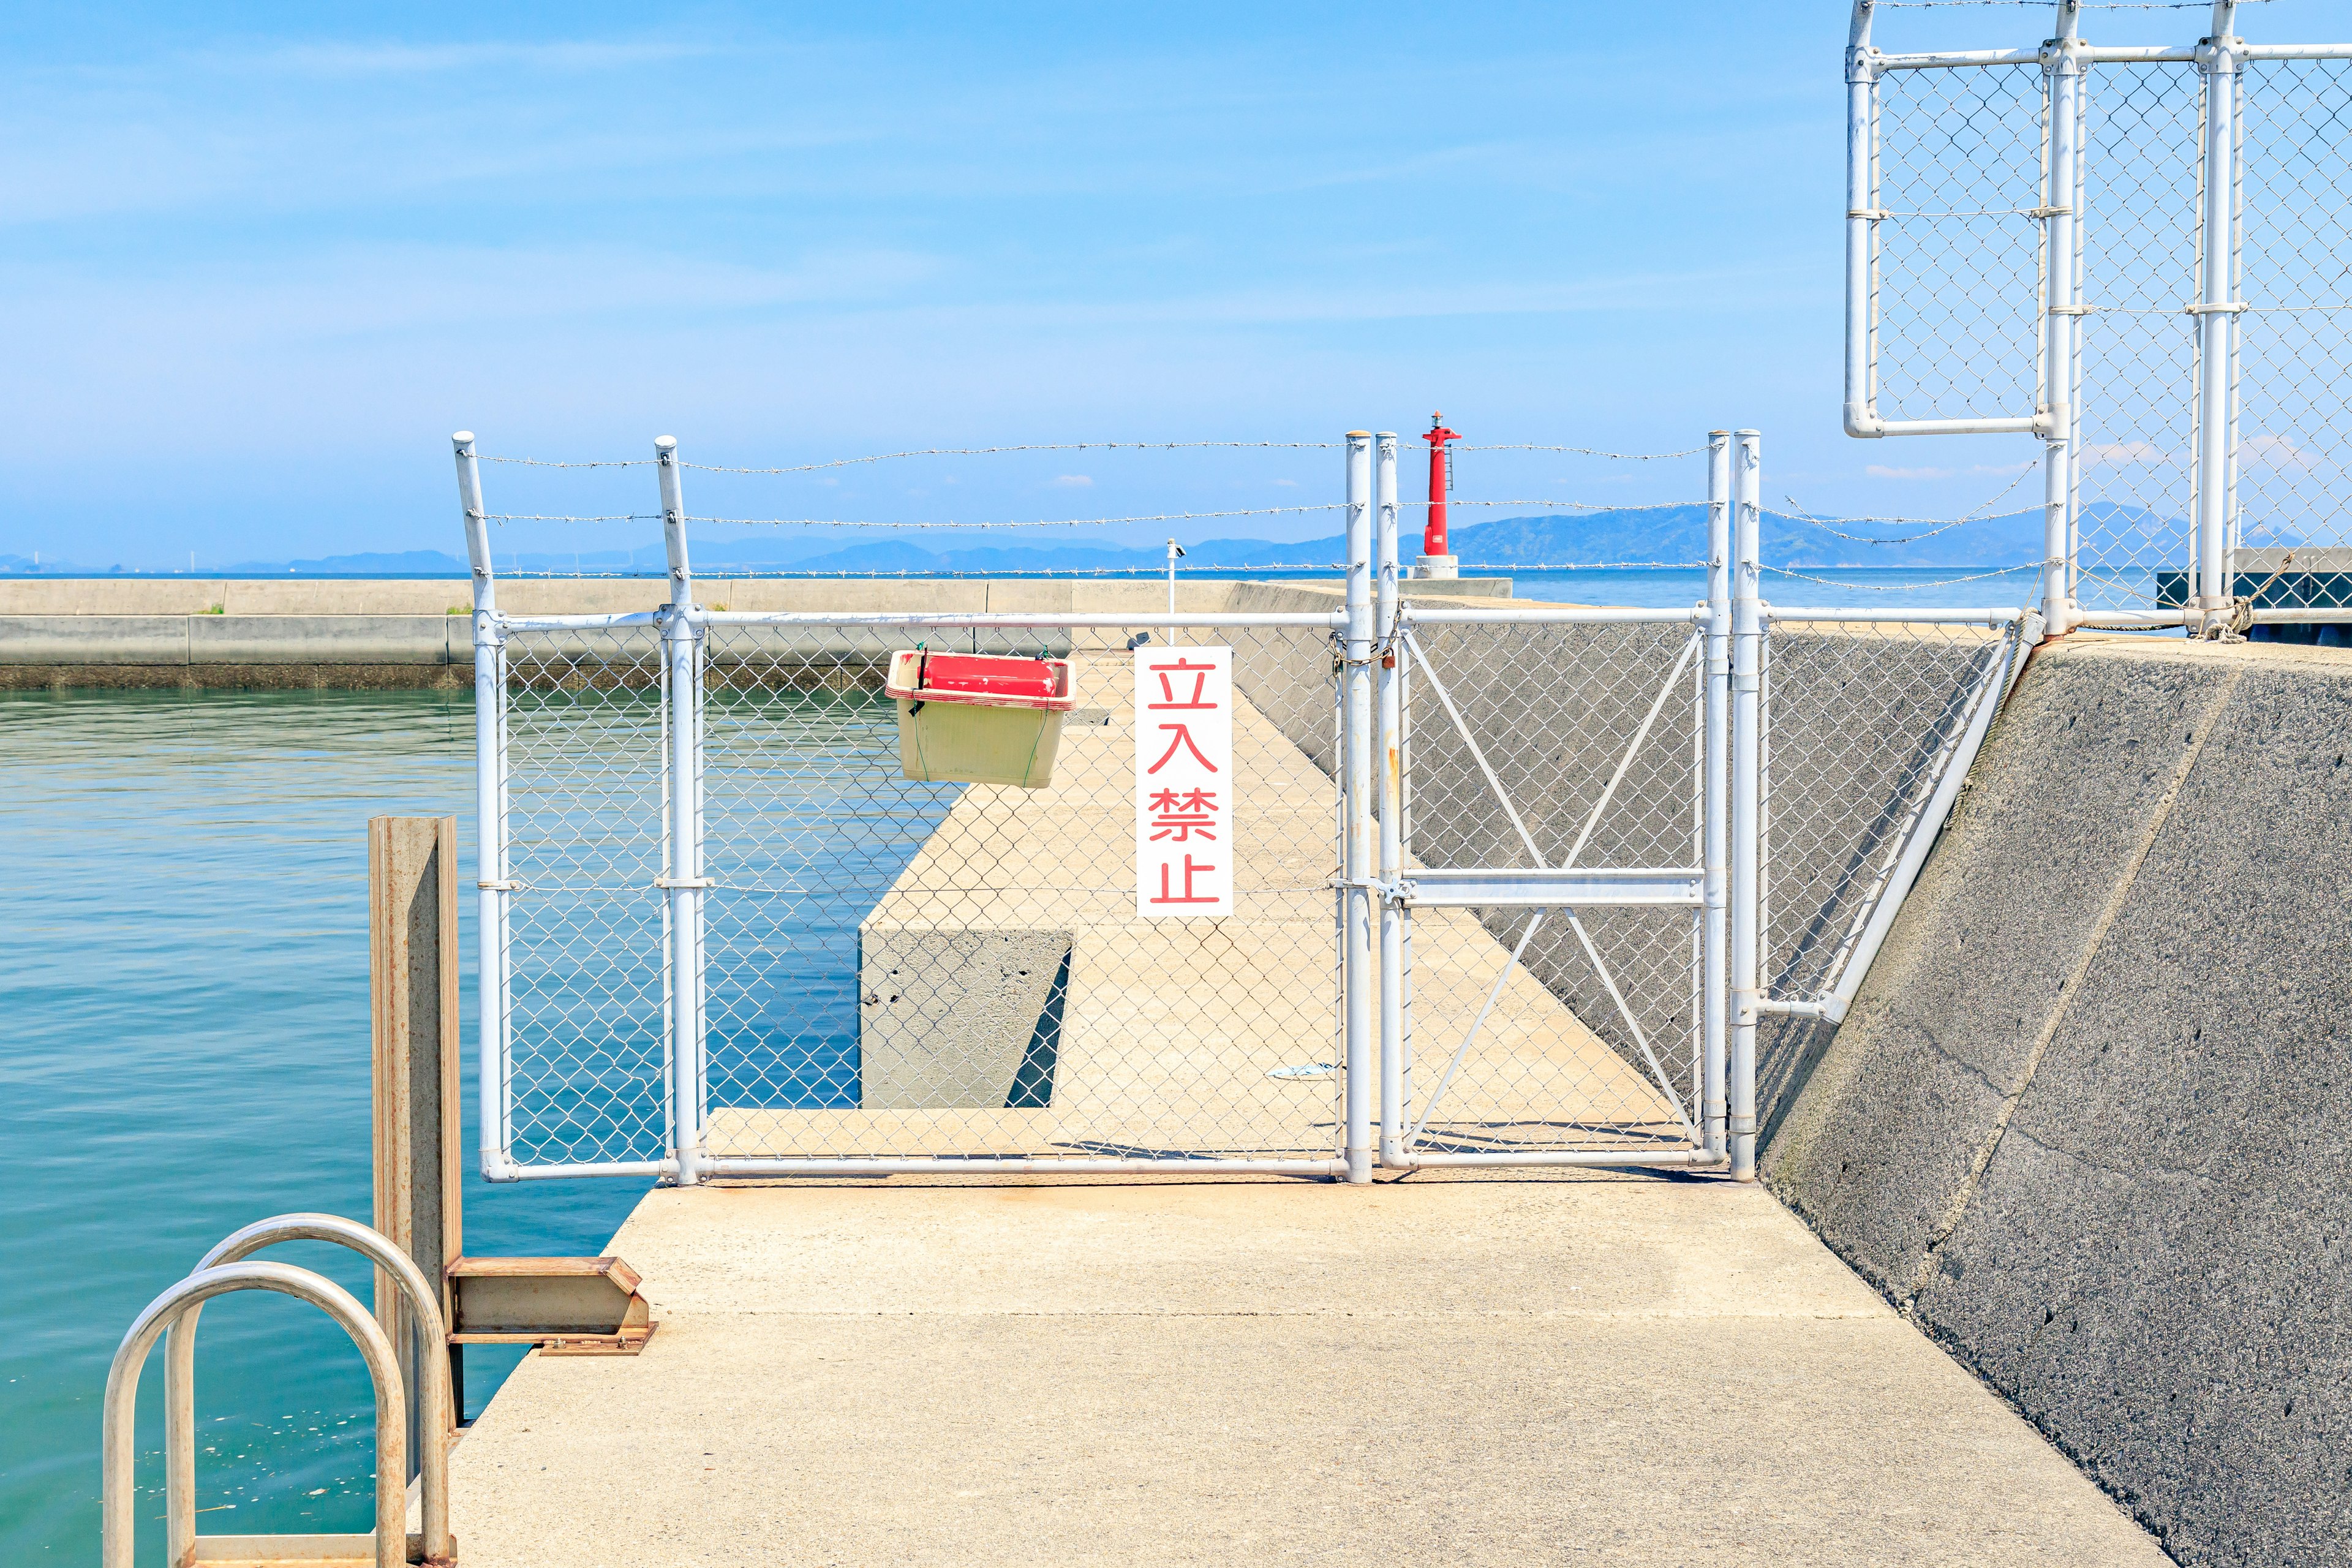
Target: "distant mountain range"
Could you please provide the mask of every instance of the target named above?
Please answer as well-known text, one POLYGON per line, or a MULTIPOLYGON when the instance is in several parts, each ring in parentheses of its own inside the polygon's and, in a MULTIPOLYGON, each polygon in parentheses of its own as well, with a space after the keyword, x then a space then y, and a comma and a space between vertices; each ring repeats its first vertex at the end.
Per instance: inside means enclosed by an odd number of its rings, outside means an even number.
MULTIPOLYGON (((1150 573, 1164 565, 1163 549, 1059 544, 934 550, 897 539, 840 546, 828 539, 803 534, 763 541, 697 540, 691 548, 698 574, 788 571, 796 574, 1059 572, 1150 573)), ((1524 571, 1545 565, 1703 562, 1706 556, 1706 508, 1691 505, 1507 518, 1454 527, 1451 542, 1465 570, 1481 567, 1524 571)), ((1763 514, 1762 557, 1767 563, 1789 567, 2000 567, 2028 563, 2041 557, 2043 516, 2038 507, 1930 532, 1904 524, 1763 514)), ((202 567, 202 576, 467 576, 466 562, 438 550, 343 554, 311 560, 249 561, 202 567)), ((1345 559, 1344 538, 1337 535, 1312 541, 1214 540, 1187 546, 1186 567, 1196 569, 1338 567, 1345 559)), ((631 551, 499 552, 500 571, 656 576, 665 569, 662 547, 656 543, 631 551)), ((2185 522, 2164 522, 2145 510, 2100 503, 2084 511, 2104 531, 2143 531, 2156 539, 2186 534, 2185 522)), ((0 554, 0 575, 72 576, 158 574, 127 569, 0 554)), ((1407 563, 1417 551, 1417 537, 1405 543, 1407 563)))

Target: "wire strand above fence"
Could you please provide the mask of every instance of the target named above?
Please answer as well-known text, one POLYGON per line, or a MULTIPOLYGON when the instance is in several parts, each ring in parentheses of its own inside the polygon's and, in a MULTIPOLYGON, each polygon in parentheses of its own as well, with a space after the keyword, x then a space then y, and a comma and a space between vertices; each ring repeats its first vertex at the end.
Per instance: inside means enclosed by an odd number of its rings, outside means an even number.
POLYGON ((1984 521, 1992 515, 1992 510, 2042 465, 2040 459, 2030 461, 2010 483, 1971 512, 1956 519, 1936 519, 1893 516, 1863 516, 1839 519, 1843 521, 1929 525, 1927 532, 1893 538, 1853 534, 1843 531, 1806 510, 1792 496, 1784 494, 1784 501, 1792 509, 1790 516, 1841 539, 1875 546, 1902 544, 1924 541, 1971 522, 1984 521))

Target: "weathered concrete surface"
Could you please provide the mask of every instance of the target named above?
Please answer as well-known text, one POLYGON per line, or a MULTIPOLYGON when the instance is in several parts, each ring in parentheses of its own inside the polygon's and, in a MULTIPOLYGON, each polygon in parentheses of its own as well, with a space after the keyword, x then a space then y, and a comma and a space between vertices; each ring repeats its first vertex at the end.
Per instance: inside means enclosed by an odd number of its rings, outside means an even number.
MULTIPOLYGON (((887 926, 860 931, 860 1106, 866 1110, 1004 1108, 1013 1102, 1024 1064, 1073 946, 1070 931, 1011 929, 920 931, 887 926)), ((1050 1091, 1052 1063, 1042 1064, 1041 1091, 1050 1091)))
POLYGON ((660 1330, 639 1359, 529 1359, 456 1451, 454 1513, 471 1568, 761 1563, 1686 1563, 2161 1565, 2155 1545, 2026 1426, 1885 1306, 1761 1192, 1715 1182, 1430 1181, 1391 1184, 944 1185, 667 1190, 652 1193, 612 1246, 645 1274, 660 1330))
MULTIPOLYGON (((0 689, 191 686, 268 689, 460 687, 469 683, 473 654, 468 584, 454 580, 231 580, 192 578, 0 579, 0 689)), ((1150 582, 712 578, 698 578, 698 599, 720 610, 816 612, 960 611, 992 613, 1163 610, 1167 589, 1150 582)), ((578 578, 501 581, 500 608, 514 614, 604 614, 650 611, 667 598, 665 579, 578 578)), ((736 627, 723 636, 746 658, 793 645, 807 655, 856 651, 871 637, 840 640, 828 650, 811 643, 809 632, 784 636, 736 627)), ((1228 609, 1239 585, 1227 580, 1181 583, 1178 604, 1192 611, 1228 609)), ((1468 579, 1429 588, 1433 593, 1509 596, 1508 580, 1468 579)), ((582 637, 567 645, 574 651, 593 652, 597 639, 582 637)), ((564 638, 541 634, 541 647, 562 650, 564 638)))
POLYGON ((2352 653, 2263 644, 2230 647, 2078 636, 2041 654, 2020 687, 1861 995, 1769 1145, 1769 1181, 1837 1250, 2015 1402, 2189 1563, 2312 1564, 2352 1559, 2352 1146, 2328 1110, 2352 1072, 2352 653))

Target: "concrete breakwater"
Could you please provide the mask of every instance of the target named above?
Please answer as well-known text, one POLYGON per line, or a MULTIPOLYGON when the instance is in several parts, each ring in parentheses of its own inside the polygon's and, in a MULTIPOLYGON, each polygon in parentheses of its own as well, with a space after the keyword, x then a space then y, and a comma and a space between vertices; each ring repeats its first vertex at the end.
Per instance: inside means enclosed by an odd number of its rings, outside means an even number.
MULTIPOLYGON (((471 682, 470 585, 463 580, 246 580, 190 578, 0 580, 0 689, 109 688, 370 689, 459 687, 471 682)), ((1168 604, 1164 584, 1135 581, 711 578, 698 579, 698 598, 709 607, 740 610, 860 612, 1137 612, 1139 625, 1168 604)), ((612 614, 654 610, 667 598, 667 582, 656 577, 501 580, 500 608, 518 614, 612 614)), ((1225 609, 1242 584, 1226 581, 1187 581, 1179 584, 1179 605, 1192 610, 1225 609)), ((1509 595, 1507 579, 1425 585, 1430 592, 1509 595)))
POLYGON ((2074 635, 2039 652, 1989 741, 1957 809, 1843 1028, 1780 1065, 1785 1091, 1763 1163, 1768 1182, 1842 1257, 2013 1403, 2189 1563, 2323 1564, 2352 1558, 2352 1143, 2335 1114, 2352 1053, 2352 651, 2074 635))

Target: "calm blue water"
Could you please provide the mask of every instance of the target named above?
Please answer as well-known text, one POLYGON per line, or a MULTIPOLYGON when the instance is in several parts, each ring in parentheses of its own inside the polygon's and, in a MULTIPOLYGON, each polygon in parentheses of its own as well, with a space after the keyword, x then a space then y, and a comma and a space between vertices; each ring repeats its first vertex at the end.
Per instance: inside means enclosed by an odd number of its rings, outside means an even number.
MULTIPOLYGON (((138 694, 0 697, 0 905, 10 911, 0 983, 0 1243, 10 1281, 0 1296, 0 1563, 95 1563, 100 1405, 108 1360, 136 1311, 231 1228, 277 1211, 319 1208, 366 1219, 371 1210, 365 818, 383 813, 470 815, 471 694, 138 694)), ((198 1376, 200 1525, 208 1532, 365 1529, 371 1515, 370 1393, 356 1354, 315 1310, 283 1299, 245 1293, 206 1310, 198 1376)), ((488 1253, 595 1253, 635 1203, 643 1184, 606 1181, 490 1187, 467 1173, 467 1247, 488 1253)), ((150 1363, 141 1435, 142 1488, 160 1487, 160 1366, 150 1363)), ((369 1274, 333 1247, 280 1249, 370 1300, 369 1274)), ((468 1403, 477 1409, 515 1358, 468 1352, 468 1403)), ((142 1563, 161 1561, 160 1497, 142 1495, 142 1563)), ((465 990, 467 1040, 474 1013, 470 963, 465 990)), ((469 834, 460 878, 473 876, 469 834)))
MULTIPOLYGON (((2007 608, 2039 600, 2038 568, 1980 577, 1985 568, 1941 567, 1937 568, 1808 568, 1801 577, 1767 569, 1761 590, 1766 600, 1784 606, 1899 608, 2007 608)), ((1706 596, 1704 569, 1588 568, 1563 572, 1493 572, 1512 576, 1514 598, 1528 600, 1650 607, 1677 607, 1696 603, 1706 596)))
MULTIPOLYGON (((12 913, 0 996, 0 1247, 11 1272, 0 1302, 0 1564, 96 1563, 100 1402, 110 1356, 136 1312, 220 1237, 253 1218, 299 1208, 370 1217, 370 1098, 365 819, 377 814, 457 816, 463 886, 473 872, 471 693, 169 693, 0 696, 0 900, 12 913)), ((752 691, 711 699, 710 868, 730 883, 709 919, 712 1096, 734 1106, 856 1104, 856 927, 961 792, 897 780, 895 710, 878 695, 752 691)), ((207 1534, 365 1530, 372 1515, 372 1400, 358 1356, 316 1310, 281 1298, 244 1293, 206 1309, 198 1375, 200 1526, 207 1534)), ((647 1184, 616 1179, 488 1185, 471 1169, 473 1072, 467 1049, 466 1247, 478 1255, 599 1253, 647 1184)), ((645 900, 647 770, 599 767, 600 789, 516 810, 520 856, 601 847, 627 861, 607 898, 645 900)), ((569 1104, 589 1086, 518 1096, 518 1123, 583 1126, 635 1110, 658 1143, 657 1088, 623 1070, 659 1032, 656 1019, 593 1016, 615 1065, 593 1087, 594 1116, 569 1104)), ((553 910, 562 942, 531 948, 541 984, 631 976, 658 1004, 658 972, 614 923, 568 921, 553 910)), ((160 1364, 142 1383, 142 1563, 161 1562, 160 1364)), ((614 724, 610 695, 542 700, 531 711, 544 742, 583 719, 614 724)), ((369 1300, 371 1276, 338 1248, 291 1246, 271 1255, 322 1270, 369 1300)), ((478 1347, 467 1352, 467 1405, 478 1411, 520 1353, 478 1347)), ((474 1028, 472 898, 460 899, 466 1038, 474 1028)), ((518 1010, 519 1057, 566 1044, 518 1010)), ((576 1031, 582 982, 550 1017, 576 1031)))

